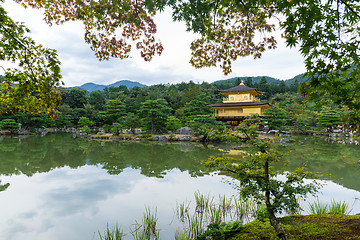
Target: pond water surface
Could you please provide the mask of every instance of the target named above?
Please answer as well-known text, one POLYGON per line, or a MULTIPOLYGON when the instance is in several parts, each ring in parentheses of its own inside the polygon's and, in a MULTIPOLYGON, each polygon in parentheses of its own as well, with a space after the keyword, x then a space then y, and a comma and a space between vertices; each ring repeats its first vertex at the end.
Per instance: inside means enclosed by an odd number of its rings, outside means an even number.
MULTIPOLYGON (((98 239, 98 231, 103 231, 108 223, 110 227, 118 223, 127 233, 135 222, 141 220, 146 207, 157 208, 158 226, 161 230, 161 239, 172 239, 178 227, 175 212, 176 202, 193 201, 196 190, 205 194, 233 196, 237 192, 227 183, 228 177, 211 174, 201 165, 201 161, 205 160, 210 156, 224 153, 212 145, 192 144, 188 143, 168 144, 87 141, 83 139, 75 139, 69 134, 53 134, 42 137, 36 135, 25 138, 0 138, 0 179, 2 185, 9 183, 8 188, 0 193, 1 216, 0 221, 0 239, 33 239, 40 240, 47 239, 60 240, 98 239)), ((297 139, 304 143, 280 147, 284 151, 291 150, 290 159, 290 169, 307 162, 310 170, 332 175, 336 177, 324 176, 322 181, 326 184, 319 195, 320 201, 328 202, 334 199, 338 201, 347 201, 352 207, 352 213, 360 212, 360 167, 356 164, 360 157, 360 146, 344 145, 336 143, 329 143, 318 138, 297 139)))

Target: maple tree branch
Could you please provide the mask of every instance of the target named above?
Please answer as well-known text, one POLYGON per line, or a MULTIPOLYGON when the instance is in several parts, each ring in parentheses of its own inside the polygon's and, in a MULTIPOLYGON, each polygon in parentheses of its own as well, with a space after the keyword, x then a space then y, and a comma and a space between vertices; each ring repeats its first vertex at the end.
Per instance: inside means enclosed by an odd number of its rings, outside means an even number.
POLYGON ((244 174, 240 173, 240 174, 237 172, 231 169, 227 168, 226 170, 230 172, 235 174, 236 173, 243 176, 248 176, 250 178, 262 179, 265 180, 265 177, 263 176, 258 175, 244 174))
POLYGON ((338 35, 338 43, 341 42, 341 32, 340 23, 340 19, 339 4, 339 0, 337 0, 337 19, 338 35))
POLYGON ((249 174, 250 178, 261 179, 265 180, 265 177, 264 176, 254 175, 250 175, 249 174))
POLYGON ((355 16, 360 19, 360 15, 346 2, 344 0, 340 0, 340 2, 342 2, 355 16))
POLYGON ((241 0, 239 0, 240 4, 244 5, 243 6, 243 7, 247 8, 246 7, 245 3, 241 0))
POLYGON ((9 35, 19 44, 26 49, 27 47, 15 37, 2 25, 0 25, 1 29, 2 27, 4 31, 9 35))
MULTIPOLYGON (((299 181, 303 180, 306 176, 307 175, 303 175, 303 176, 299 178, 301 179, 297 178, 293 178, 292 180, 287 180, 284 184, 284 186, 285 186, 294 182, 295 181, 299 181)), ((285 193, 285 187, 283 187, 283 188, 280 194, 279 195, 273 190, 271 190, 271 193, 276 197, 274 198, 280 199, 285 193)))
POLYGON ((264 176, 256 175, 242 174, 241 172, 240 174, 236 171, 229 168, 226 168, 226 172, 227 171, 234 174, 238 174, 244 176, 249 176, 249 178, 260 179, 264 179, 265 181, 265 177, 264 176))
POLYGON ((214 23, 213 24, 215 28, 216 20, 216 16, 219 3, 219 0, 217 0, 216 3, 214 14, 214 23))
MULTIPOLYGON (((24 48, 24 59, 30 70, 31 74, 30 78, 31 77, 34 81, 36 78, 36 77, 30 64, 27 59, 26 51, 29 49, 19 40, 14 36, 2 25, 0 25, 3 30, 19 44, 24 48)), ((30 50, 30 55, 32 54, 30 50)), ((35 57, 37 56, 35 55, 34 55, 35 57)))

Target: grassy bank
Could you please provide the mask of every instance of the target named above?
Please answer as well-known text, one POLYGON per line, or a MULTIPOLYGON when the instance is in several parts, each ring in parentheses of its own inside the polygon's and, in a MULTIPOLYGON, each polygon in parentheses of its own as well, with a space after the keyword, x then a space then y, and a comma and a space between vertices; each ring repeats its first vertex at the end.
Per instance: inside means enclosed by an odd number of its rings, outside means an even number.
MULTIPOLYGON (((188 201, 177 203, 176 210, 176 216, 182 224, 172 239, 177 240, 258 240, 277 239, 274 229, 269 222, 264 204, 258 203, 253 199, 244 199, 233 196, 229 198, 222 196, 214 197, 209 194, 205 195, 198 191, 194 193, 195 201, 188 201), (244 221, 249 223, 243 225, 244 221)), ((337 202, 333 201, 327 204, 323 204, 318 200, 317 202, 309 203, 308 210, 309 215, 298 215, 302 213, 300 208, 286 216, 279 219, 279 222, 286 232, 288 239, 320 239, 360 239, 360 213, 356 215, 348 215, 351 211, 348 204, 344 202, 337 202)), ((147 206, 143 219, 135 223, 128 234, 124 233, 120 225, 113 228, 107 226, 106 231, 99 231, 99 236, 101 240, 113 240, 132 239, 136 240, 149 239, 161 239, 160 234, 161 230, 157 225, 158 220, 157 215, 157 210, 151 211, 147 206)))
MULTIPOLYGON (((287 233, 289 239, 329 239, 360 239, 360 215, 322 214, 324 215, 293 215, 284 217, 280 219, 280 223, 287 233)), ((240 232, 227 239, 234 240, 246 239, 249 240, 277 239, 274 230, 266 218, 264 221, 256 220, 242 226, 240 232)))

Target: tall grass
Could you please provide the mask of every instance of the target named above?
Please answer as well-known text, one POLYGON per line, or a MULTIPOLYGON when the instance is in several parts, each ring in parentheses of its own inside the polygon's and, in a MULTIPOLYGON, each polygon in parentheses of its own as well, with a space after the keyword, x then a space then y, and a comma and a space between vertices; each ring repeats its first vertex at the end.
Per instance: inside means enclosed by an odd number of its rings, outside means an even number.
MULTIPOLYGON (((176 231, 174 240, 194 240, 206 231, 209 224, 221 225, 226 221, 234 221, 240 224, 245 220, 250 221, 253 219, 260 219, 267 218, 267 210, 265 204, 261 202, 260 203, 253 199, 243 199, 239 197, 233 197, 227 198, 224 196, 219 196, 219 202, 214 203, 214 197, 210 197, 210 194, 204 195, 198 191, 194 193, 195 201, 195 205, 188 201, 181 203, 177 203, 176 214, 183 226, 176 231), (191 210, 191 206, 195 207, 195 210, 191 210)), ((158 218, 157 215, 157 207, 153 213, 148 206, 146 207, 141 223, 135 222, 134 228, 130 230, 134 240, 158 240, 160 237, 160 233, 157 227, 158 218)), ((336 202, 334 200, 329 204, 322 204, 317 198, 317 201, 309 204, 309 214, 325 214, 330 213, 345 214, 349 214, 351 211, 348 203, 342 202, 336 202)), ((103 235, 99 232, 100 240, 119 240, 123 239, 125 235, 120 227, 117 225, 111 230, 108 225, 103 235)), ((300 199, 298 199, 299 207, 293 210, 292 214, 301 212, 300 203, 300 199)))
POLYGON ((225 194, 224 196, 219 195, 219 206, 221 210, 222 214, 224 218, 230 213, 233 208, 232 202, 233 198, 232 195, 230 198, 226 198, 225 194))
POLYGON ((250 220, 250 214, 252 210, 252 208, 255 202, 253 199, 245 199, 245 200, 241 198, 234 198, 234 206, 235 212, 234 212, 236 219, 240 220, 244 220, 245 218, 248 220, 250 220))
POLYGON ((218 202, 215 201, 213 196, 202 194, 198 191, 194 193, 195 202, 192 205, 191 202, 177 203, 177 207, 176 212, 179 219, 183 224, 182 230, 178 230, 175 235, 175 240, 187 240, 196 239, 200 235, 206 231, 206 227, 210 224, 220 224, 226 221, 239 221, 241 222, 246 218, 250 219, 250 215, 252 214, 252 210, 255 200, 243 200, 240 198, 236 198, 232 196, 228 198, 225 196, 219 195, 218 202), (190 206, 196 207, 191 211, 190 206))
POLYGON ((187 217, 188 215, 189 217, 190 206, 190 202, 184 202, 182 203, 177 203, 177 207, 176 209, 177 215, 180 221, 183 222, 184 222, 187 217))
POLYGON ((99 236, 100 240, 119 240, 123 239, 124 234, 120 227, 116 224, 114 228, 113 229, 109 229, 109 226, 107 222, 107 226, 103 236, 100 232, 99 230, 99 236))
POLYGON ((351 211, 348 203, 342 202, 335 202, 333 199, 329 206, 329 213, 344 214, 348 215, 351 211))
POLYGON ((196 239, 196 237, 205 231, 204 220, 204 215, 202 214, 197 214, 188 219, 188 227, 186 232, 189 234, 187 234, 188 238, 186 239, 196 239))
POLYGON ((143 220, 144 230, 147 235, 157 235, 158 231, 156 229, 156 225, 158 220, 157 215, 157 208, 155 208, 155 213, 151 213, 150 209, 148 206, 145 211, 143 220))
POLYGON ((178 229, 175 234, 175 240, 188 240, 187 232, 182 231, 179 229, 178 229))
POLYGON ((268 216, 267 208, 264 202, 260 202, 258 203, 253 205, 252 211, 252 217, 256 218, 254 219, 262 220, 269 217, 268 216))
POLYGON ((317 201, 313 203, 310 203, 309 206, 309 210, 311 214, 316 214, 318 215, 327 214, 329 209, 329 205, 327 204, 320 203, 319 199, 317 199, 317 201))
POLYGON ((344 214, 348 215, 351 211, 348 203, 342 202, 335 202, 335 200, 332 200, 330 204, 323 204, 319 202, 319 200, 316 201, 318 202, 316 202, 309 204, 309 209, 311 214, 318 214, 318 215, 331 213, 340 214, 344 214))
POLYGON ((131 232, 135 240, 158 240, 159 238, 159 231, 156 227, 158 219, 157 216, 157 210, 155 207, 155 211, 156 212, 152 213, 149 207, 146 207, 141 223, 136 222, 134 225, 134 229, 131 232))
POLYGON ((218 206, 214 206, 210 207, 210 219, 209 223, 214 223, 218 224, 222 222, 223 210, 222 206, 220 205, 218 206))
POLYGON ((210 194, 206 195, 203 194, 198 191, 197 190, 194 194, 196 206, 196 210, 203 212, 205 212, 210 209, 209 208, 212 203, 214 198, 210 198, 210 194))

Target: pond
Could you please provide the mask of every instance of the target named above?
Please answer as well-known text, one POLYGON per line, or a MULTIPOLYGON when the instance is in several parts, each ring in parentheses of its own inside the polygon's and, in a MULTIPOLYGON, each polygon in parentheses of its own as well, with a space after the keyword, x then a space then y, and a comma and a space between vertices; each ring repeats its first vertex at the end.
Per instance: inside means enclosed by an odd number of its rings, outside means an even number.
MULTIPOLYGON (((178 226, 175 211, 177 202, 194 201, 194 192, 199 191, 205 194, 210 194, 216 198, 220 195, 232 196, 237 193, 228 182, 228 177, 211 174, 201 165, 201 161, 206 160, 209 156, 223 154, 222 146, 183 143, 167 144, 120 142, 103 142, 74 139, 71 134, 53 134, 44 136, 32 136, 25 138, 0 137, 0 176, 1 184, 9 184, 8 188, 0 193, 1 218, 0 223, 0 239, 47 239, 58 240, 98 239, 98 231, 103 232, 107 223, 111 226, 120 225, 128 235, 135 222, 140 221, 146 208, 157 209, 158 225, 162 239, 173 239, 178 226)), ((319 195, 320 201, 348 201, 354 213, 360 212, 360 167, 356 164, 360 157, 360 146, 344 145, 336 143, 329 143, 319 138, 310 137, 298 139, 301 143, 279 147, 284 151, 292 151, 290 155, 290 167, 293 168, 307 162, 310 170, 334 176, 325 175, 322 181, 326 184, 319 195)))

